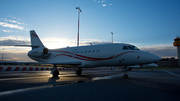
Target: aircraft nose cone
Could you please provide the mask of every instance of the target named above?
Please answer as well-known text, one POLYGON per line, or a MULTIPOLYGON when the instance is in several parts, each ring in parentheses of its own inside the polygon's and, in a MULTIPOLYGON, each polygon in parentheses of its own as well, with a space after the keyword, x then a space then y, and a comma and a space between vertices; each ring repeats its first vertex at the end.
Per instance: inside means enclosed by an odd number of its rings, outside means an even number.
POLYGON ((153 57, 155 61, 160 61, 162 59, 160 57, 155 55, 154 57, 153 57))
POLYGON ((143 62, 146 63, 153 63, 158 61, 162 59, 158 56, 153 54, 152 54, 148 52, 143 52, 142 59, 143 62))
POLYGON ((159 56, 149 53, 149 59, 150 61, 155 62, 162 60, 161 59, 159 56))

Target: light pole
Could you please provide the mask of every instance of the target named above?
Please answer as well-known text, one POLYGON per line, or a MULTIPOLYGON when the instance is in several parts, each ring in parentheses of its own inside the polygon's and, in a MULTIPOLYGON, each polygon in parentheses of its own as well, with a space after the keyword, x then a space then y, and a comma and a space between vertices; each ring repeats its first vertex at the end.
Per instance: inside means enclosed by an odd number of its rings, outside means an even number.
POLYGON ((111 32, 112 36, 112 44, 113 42, 113 32, 111 32))
POLYGON ((83 11, 79 8, 81 7, 76 7, 77 10, 78 8, 78 31, 77 42, 77 46, 79 46, 79 24, 80 12, 81 12, 83 11))

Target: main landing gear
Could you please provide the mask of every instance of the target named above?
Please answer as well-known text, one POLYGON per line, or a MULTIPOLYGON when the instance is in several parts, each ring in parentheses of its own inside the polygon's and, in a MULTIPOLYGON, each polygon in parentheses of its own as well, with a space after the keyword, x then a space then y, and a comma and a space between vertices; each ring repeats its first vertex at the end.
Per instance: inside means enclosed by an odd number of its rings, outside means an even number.
POLYGON ((79 77, 82 73, 82 69, 80 68, 79 67, 77 71, 76 69, 76 73, 79 77))
POLYGON ((54 76, 52 77, 58 77, 59 74, 59 70, 58 72, 57 67, 55 63, 53 66, 53 70, 52 68, 51 74, 54 76))
POLYGON ((54 71, 52 75, 54 76, 52 77, 58 77, 59 73, 59 71, 57 70, 55 71, 54 71))
POLYGON ((128 78, 127 71, 127 66, 124 67, 126 68, 124 68, 126 73, 124 74, 123 78, 128 78))
MULTIPOLYGON (((53 66, 53 70, 52 68, 51 73, 53 76, 54 77, 58 77, 59 73, 59 70, 58 72, 57 67, 55 63, 53 66)), ((79 68, 76 70, 76 73, 79 77, 82 73, 82 70, 83 69, 79 68)))

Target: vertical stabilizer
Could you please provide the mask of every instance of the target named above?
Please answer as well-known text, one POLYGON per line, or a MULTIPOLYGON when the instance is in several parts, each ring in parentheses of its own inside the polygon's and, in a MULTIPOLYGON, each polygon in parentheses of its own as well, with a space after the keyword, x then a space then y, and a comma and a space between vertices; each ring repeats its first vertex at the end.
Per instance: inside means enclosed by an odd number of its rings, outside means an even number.
POLYGON ((44 47, 44 45, 43 44, 34 30, 31 30, 30 33, 31 41, 32 49, 34 49, 40 47, 44 47))

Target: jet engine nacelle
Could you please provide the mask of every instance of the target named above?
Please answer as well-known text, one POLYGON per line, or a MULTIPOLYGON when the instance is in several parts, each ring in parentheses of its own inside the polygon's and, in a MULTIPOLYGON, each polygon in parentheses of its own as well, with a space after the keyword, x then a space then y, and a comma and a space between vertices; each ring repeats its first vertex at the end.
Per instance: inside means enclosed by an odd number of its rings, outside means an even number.
POLYGON ((37 57, 42 57, 40 58, 48 56, 49 52, 48 54, 48 49, 44 47, 40 47, 42 48, 37 48, 32 50, 28 52, 28 56, 37 57))

